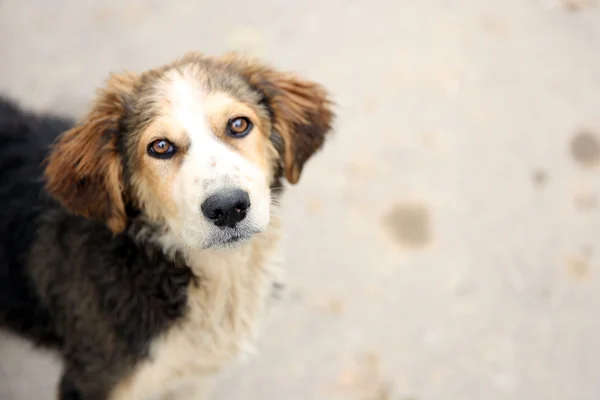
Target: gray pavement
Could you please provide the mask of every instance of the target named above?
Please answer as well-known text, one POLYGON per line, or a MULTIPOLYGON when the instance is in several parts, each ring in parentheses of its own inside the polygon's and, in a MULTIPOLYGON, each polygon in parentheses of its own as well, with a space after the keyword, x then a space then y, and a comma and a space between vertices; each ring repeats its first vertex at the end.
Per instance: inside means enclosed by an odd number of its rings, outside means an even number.
MULTIPOLYGON (((260 354, 227 374, 218 389, 218 399, 355 400, 600 400, 600 4, 593 0, 304 0, 138 1, 116 0, 1 0, 0 5, 0 89, 37 108, 79 115, 110 70, 151 68, 194 48, 214 55, 232 49, 247 51, 324 83, 333 92, 339 116, 334 137, 306 169, 299 186, 292 188, 286 197, 288 289, 260 342, 260 354)), ((0 340, 0 400, 53 400, 56 371, 46 358, 34 358, 13 339, 0 340)))

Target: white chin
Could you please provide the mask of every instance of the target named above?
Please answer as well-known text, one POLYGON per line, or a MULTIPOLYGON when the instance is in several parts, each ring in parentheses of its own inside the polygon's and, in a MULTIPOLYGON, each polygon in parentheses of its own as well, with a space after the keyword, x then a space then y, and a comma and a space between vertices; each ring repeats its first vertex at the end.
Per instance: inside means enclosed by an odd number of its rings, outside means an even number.
POLYGON ((253 237, 261 232, 261 230, 253 228, 254 229, 245 229, 232 229, 220 230, 208 236, 204 242, 203 248, 207 249, 210 248, 215 248, 224 249, 237 248, 245 244, 253 237))
POLYGON ((249 239, 249 237, 245 237, 247 238, 237 238, 227 241, 218 241, 212 242, 208 247, 204 247, 207 249, 211 248, 212 249, 223 249, 221 250, 235 249, 243 246, 249 239))

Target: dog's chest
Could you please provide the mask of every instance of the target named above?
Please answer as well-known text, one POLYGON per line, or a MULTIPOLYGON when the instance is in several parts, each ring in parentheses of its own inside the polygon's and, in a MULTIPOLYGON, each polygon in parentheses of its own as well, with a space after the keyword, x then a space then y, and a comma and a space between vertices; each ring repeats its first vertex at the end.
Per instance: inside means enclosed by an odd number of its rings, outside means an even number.
POLYGON ((239 251, 223 252, 205 252, 195 258, 192 268, 199 278, 197 282, 191 283, 188 289, 188 311, 185 317, 165 334, 152 343, 150 360, 139 366, 127 384, 132 399, 144 399, 165 390, 176 390, 185 385, 193 385, 208 375, 216 373, 226 364, 253 350, 254 341, 260 327, 264 309, 278 271, 274 254, 274 245, 271 241, 265 242, 263 238, 252 246, 248 246, 239 251))

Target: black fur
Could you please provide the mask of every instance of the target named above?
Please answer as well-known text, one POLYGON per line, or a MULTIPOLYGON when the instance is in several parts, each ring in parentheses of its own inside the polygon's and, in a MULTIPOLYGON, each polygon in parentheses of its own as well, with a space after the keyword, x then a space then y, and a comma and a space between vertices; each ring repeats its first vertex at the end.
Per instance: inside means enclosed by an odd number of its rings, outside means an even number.
POLYGON ((125 233, 114 236, 105 225, 71 215, 45 194, 42 178, 42 163, 53 140, 73 123, 67 119, 25 112, 12 102, 0 98, 0 327, 29 339, 38 345, 55 349, 63 356, 65 368, 59 387, 59 400, 105 400, 110 390, 138 361, 147 356, 149 342, 185 313, 187 288, 193 278, 191 271, 181 261, 168 259, 155 245, 137 238, 136 232, 139 227, 135 220, 125 233))

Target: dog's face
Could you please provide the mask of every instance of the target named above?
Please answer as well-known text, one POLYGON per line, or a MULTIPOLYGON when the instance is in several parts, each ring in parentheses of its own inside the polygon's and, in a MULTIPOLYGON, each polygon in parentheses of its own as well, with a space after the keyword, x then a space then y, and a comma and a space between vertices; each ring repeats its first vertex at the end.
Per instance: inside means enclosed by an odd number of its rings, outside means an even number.
POLYGON ((140 95, 131 102, 132 114, 128 122, 130 134, 125 139, 131 188, 138 207, 152 220, 162 222, 186 245, 208 247, 225 244, 247 238, 266 229, 270 219, 270 187, 274 180, 277 154, 269 138, 271 126, 266 108, 260 105, 261 98, 241 78, 196 63, 166 70, 159 75, 143 78, 139 91, 140 95))
POLYGON ((111 76, 105 89, 100 92, 90 113, 78 126, 63 134, 52 149, 46 168, 47 189, 67 208, 78 215, 105 222, 114 232, 121 232, 128 224, 126 209, 140 210, 143 217, 170 233, 179 246, 195 248, 226 246, 266 230, 271 218, 272 187, 278 186, 281 173, 292 183, 297 183, 304 164, 322 145, 331 123, 332 115, 326 91, 316 84, 286 73, 276 71, 255 61, 231 55, 216 59, 196 54, 189 54, 171 64, 139 75, 127 73, 111 76))

